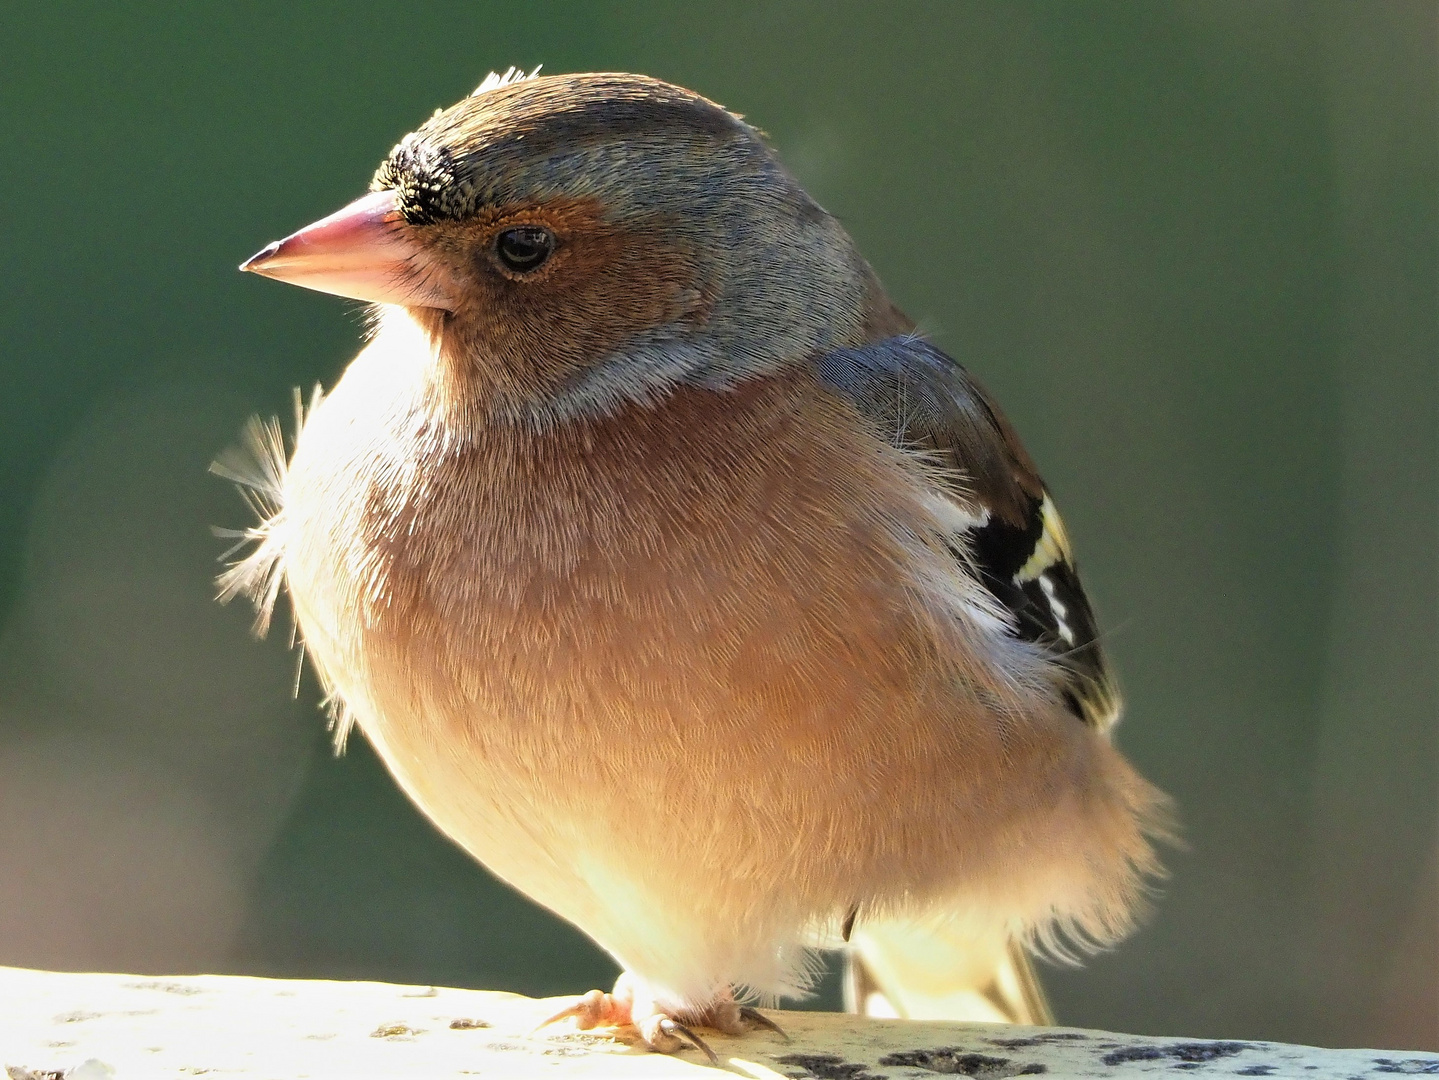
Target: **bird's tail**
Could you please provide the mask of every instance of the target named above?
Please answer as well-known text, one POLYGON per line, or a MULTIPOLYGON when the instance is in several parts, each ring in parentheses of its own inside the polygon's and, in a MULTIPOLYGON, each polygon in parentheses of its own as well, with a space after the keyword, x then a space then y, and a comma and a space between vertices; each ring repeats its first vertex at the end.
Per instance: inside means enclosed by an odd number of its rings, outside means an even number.
POLYGON ((1053 1017, 1029 956, 1022 945, 1003 927, 979 927, 961 917, 937 922, 927 920, 915 922, 885 921, 867 922, 855 927, 851 937, 845 985, 847 1010, 865 1015, 964 1021, 1003 1022, 1028 1025, 1052 1025, 1053 1017))

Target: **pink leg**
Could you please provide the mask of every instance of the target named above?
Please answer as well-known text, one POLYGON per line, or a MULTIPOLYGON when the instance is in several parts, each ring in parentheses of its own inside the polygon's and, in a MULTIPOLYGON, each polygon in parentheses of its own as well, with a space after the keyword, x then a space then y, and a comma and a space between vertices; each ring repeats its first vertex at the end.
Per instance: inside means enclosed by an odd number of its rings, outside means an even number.
POLYGON ((647 1046, 661 1053, 674 1053, 688 1043, 704 1053, 712 1065, 719 1065, 719 1060, 710 1047, 686 1025, 659 1008, 641 982, 626 972, 621 974, 611 994, 592 989, 571 1005, 550 1017, 539 1026, 543 1027, 572 1016, 581 1030, 603 1027, 634 1026, 647 1046))
POLYGON ((659 1052, 674 1053, 687 1044, 701 1050, 713 1065, 720 1064, 717 1055, 692 1029, 691 1025, 708 1027, 730 1035, 741 1035, 754 1026, 769 1030, 789 1042, 788 1037, 778 1025, 755 1009, 739 1005, 727 989, 706 1007, 676 1013, 660 1007, 643 981, 627 972, 620 975, 611 994, 593 989, 542 1023, 541 1028, 568 1018, 574 1018, 579 1029, 588 1030, 597 1027, 634 1027, 647 1047, 659 1052))

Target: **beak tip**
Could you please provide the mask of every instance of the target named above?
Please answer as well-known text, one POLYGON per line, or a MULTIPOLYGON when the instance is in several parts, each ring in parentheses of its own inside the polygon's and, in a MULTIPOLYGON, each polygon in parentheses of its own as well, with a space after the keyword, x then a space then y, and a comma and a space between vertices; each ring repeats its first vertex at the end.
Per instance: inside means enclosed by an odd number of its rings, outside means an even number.
POLYGON ((432 254, 404 223, 393 189, 371 193, 277 241, 271 243, 239 265, 239 270, 318 291, 373 303, 454 309, 448 293, 441 283, 446 277, 432 254))
POLYGON ((239 265, 238 269, 243 272, 261 272, 262 264, 279 251, 281 241, 274 241, 239 265))

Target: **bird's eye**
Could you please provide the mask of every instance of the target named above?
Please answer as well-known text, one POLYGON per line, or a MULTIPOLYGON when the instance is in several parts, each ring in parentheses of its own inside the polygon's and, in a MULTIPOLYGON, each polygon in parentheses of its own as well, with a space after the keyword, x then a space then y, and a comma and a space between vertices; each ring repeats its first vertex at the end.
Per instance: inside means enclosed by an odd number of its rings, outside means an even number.
POLYGON ((546 261, 555 248, 555 237, 548 229, 538 226, 527 225, 506 229, 498 234, 495 241, 496 256, 504 267, 516 273, 525 273, 535 270, 546 261))

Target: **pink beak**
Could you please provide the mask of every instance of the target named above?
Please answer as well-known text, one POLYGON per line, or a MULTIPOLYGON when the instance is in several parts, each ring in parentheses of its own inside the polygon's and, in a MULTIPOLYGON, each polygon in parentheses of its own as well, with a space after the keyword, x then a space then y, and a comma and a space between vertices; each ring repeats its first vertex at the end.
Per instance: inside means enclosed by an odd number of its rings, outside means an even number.
POLYGON ((371 302, 454 310, 455 304, 441 280, 440 271, 401 216, 394 191, 371 192, 330 215, 270 245, 240 265, 240 269, 323 292, 371 302))

